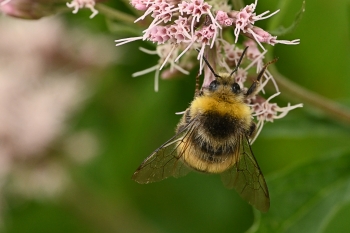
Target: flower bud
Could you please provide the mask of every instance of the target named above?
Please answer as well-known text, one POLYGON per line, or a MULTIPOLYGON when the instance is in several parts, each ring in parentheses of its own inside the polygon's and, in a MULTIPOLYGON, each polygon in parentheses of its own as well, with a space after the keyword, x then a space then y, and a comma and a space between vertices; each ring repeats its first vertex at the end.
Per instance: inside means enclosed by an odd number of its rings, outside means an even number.
POLYGON ((7 15, 18 18, 27 19, 38 19, 50 15, 55 14, 58 7, 65 2, 61 0, 24 0, 0 0, 0 12, 7 15))

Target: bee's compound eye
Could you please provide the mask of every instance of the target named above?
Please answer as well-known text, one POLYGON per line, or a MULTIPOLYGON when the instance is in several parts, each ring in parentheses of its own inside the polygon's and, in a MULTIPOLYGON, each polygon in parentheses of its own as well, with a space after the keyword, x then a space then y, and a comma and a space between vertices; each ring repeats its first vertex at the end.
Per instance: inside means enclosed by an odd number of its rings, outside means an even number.
POLYGON ((238 83, 234 83, 232 86, 232 92, 237 94, 238 93, 240 92, 240 87, 238 83))
POLYGON ((211 82, 209 86, 209 90, 211 91, 215 91, 218 87, 219 84, 217 80, 215 80, 211 82))

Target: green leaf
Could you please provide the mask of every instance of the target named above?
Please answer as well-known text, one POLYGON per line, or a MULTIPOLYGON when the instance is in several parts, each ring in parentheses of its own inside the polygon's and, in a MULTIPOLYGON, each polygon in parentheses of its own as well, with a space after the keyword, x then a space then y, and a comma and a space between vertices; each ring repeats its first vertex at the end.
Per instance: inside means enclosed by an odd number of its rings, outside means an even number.
POLYGON ((271 34, 277 36, 279 36, 287 34, 292 32, 298 25, 301 21, 303 14, 304 16, 305 8, 305 1, 303 1, 302 6, 298 13, 296 14, 295 19, 291 25, 290 26, 286 28, 282 26, 280 26, 272 31, 270 31, 271 34))
POLYGON ((268 213, 264 214, 256 213, 256 219, 254 225, 248 232, 270 232, 286 232, 290 233, 311 232, 316 233, 325 232, 333 217, 340 211, 342 206, 350 203, 350 151, 343 153, 339 153, 338 155, 325 157, 293 168, 280 174, 274 176, 270 176, 267 180, 271 196, 271 208, 268 213))

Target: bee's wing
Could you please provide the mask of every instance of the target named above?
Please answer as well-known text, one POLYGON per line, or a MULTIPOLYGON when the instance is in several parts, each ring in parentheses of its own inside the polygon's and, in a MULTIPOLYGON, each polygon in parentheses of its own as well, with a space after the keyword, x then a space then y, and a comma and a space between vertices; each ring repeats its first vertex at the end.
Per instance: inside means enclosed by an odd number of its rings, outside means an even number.
MULTIPOLYGON (((139 183, 149 183, 153 182, 160 181, 170 176, 179 177, 186 175, 191 169, 184 164, 181 160, 181 153, 177 154, 177 149, 179 142, 182 142, 184 138, 192 134, 196 127, 198 127, 198 121, 195 119, 193 119, 179 132, 156 150, 148 157, 142 163, 135 172, 131 178, 139 183)), ((182 148, 188 149, 190 145, 188 144, 182 148)))
POLYGON ((242 198, 259 210, 263 212, 267 212, 270 206, 270 202, 268 190, 264 177, 254 156, 252 152, 248 138, 244 135, 242 135, 241 139, 240 148, 235 156, 238 156, 238 161, 233 167, 226 171, 221 175, 224 185, 228 188, 235 188, 242 198))

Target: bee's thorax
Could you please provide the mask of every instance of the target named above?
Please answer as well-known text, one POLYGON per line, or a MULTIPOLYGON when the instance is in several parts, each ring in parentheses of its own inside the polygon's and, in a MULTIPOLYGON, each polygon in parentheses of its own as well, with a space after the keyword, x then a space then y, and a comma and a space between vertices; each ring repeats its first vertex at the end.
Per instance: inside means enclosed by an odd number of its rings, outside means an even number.
POLYGON ((248 126, 251 124, 251 109, 243 102, 243 98, 232 97, 227 100, 224 99, 219 96, 199 96, 191 103, 190 110, 190 114, 191 118, 195 117, 199 115, 203 117, 207 117, 216 121, 220 121, 214 119, 220 119, 226 122, 238 121, 248 126))

